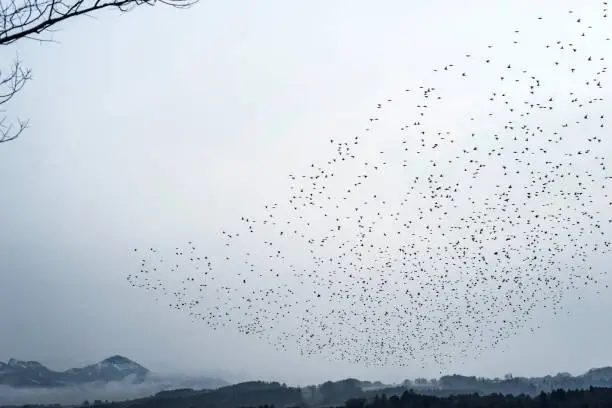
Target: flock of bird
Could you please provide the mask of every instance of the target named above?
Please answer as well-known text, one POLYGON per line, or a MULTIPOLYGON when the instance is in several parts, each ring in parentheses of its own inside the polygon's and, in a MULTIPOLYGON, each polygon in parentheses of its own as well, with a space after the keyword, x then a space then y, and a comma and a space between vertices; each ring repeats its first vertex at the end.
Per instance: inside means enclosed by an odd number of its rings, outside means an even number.
MULTIPOLYGON (((170 257, 155 248, 133 249, 141 263, 139 272, 128 276, 129 283, 155 293, 156 297, 215 329, 225 326, 264 340, 282 350, 369 365, 444 365, 484 353, 524 330, 536 330, 537 324, 531 325, 538 313, 560 313, 568 293, 604 286, 612 243, 612 200, 608 195, 610 179, 607 157, 610 152, 604 82, 608 73, 604 51, 612 49, 610 38, 606 36, 607 2, 603 2, 596 22, 568 11, 569 37, 541 43, 538 37, 516 29, 508 45, 494 45, 431 71, 432 82, 405 89, 377 105, 361 134, 345 140, 329 139, 334 152, 326 159, 312 162, 307 173, 290 175, 287 201, 267 204, 261 217, 242 216, 234 229, 219 232, 224 249, 203 255, 192 241, 174 250, 170 257), (512 53, 533 55, 526 60, 509 60, 512 53)), ((546 31, 547 18, 536 16, 535 30, 546 31)))

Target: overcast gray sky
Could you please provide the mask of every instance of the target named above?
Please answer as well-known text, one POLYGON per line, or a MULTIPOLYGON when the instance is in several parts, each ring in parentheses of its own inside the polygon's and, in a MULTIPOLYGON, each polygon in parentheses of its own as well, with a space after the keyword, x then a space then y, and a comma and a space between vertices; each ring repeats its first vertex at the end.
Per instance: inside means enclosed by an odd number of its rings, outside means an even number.
MULTIPOLYGON (((567 9, 595 21, 601 1, 434 0, 427 2, 389 1, 334 1, 274 2, 202 1, 188 11, 148 6, 123 15, 109 11, 63 23, 53 37, 59 44, 22 42, 1 51, 5 64, 18 53, 33 70, 33 79, 8 107, 8 114, 29 117, 32 125, 20 139, 0 146, 0 360, 15 358, 39 361, 55 370, 84 365, 115 354, 126 355, 154 371, 201 372, 223 369, 253 377, 302 384, 349 377, 398 381, 408 377, 437 376, 437 372, 411 368, 367 368, 298 357, 297 353, 281 352, 230 330, 213 332, 128 285, 124 277, 138 267, 131 251, 133 247, 172 246, 189 240, 212 244, 217 232, 242 214, 256 212, 263 204, 286 193, 287 174, 305 168, 328 147, 330 138, 347 138, 361 129, 375 104, 430 75, 432 67, 444 65, 488 44, 508 43, 516 29, 531 25, 538 14, 560 22, 541 36, 565 35, 567 9)), ((610 365, 608 316, 612 313, 612 296, 607 292, 570 304, 571 313, 560 317, 541 316, 541 331, 515 337, 503 348, 452 368, 457 372, 482 376, 535 375, 565 371, 580 373, 594 366, 610 365)), ((512 61, 529 61, 533 55, 517 53, 512 61)), ((593 50, 610 58, 610 51, 593 50)))

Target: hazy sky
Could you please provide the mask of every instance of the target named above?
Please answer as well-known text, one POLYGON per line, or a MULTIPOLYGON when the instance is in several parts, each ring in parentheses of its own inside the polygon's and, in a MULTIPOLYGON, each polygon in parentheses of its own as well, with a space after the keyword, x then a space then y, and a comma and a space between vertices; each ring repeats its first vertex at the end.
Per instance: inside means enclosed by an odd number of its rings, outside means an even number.
MULTIPOLYGON (((10 115, 30 118, 32 125, 20 139, 0 146, 0 360, 15 358, 40 361, 55 370, 84 365, 115 354, 126 355, 154 371, 209 372, 219 368, 252 377, 302 384, 349 376, 390 381, 437 374, 414 368, 367 369, 282 353, 230 330, 213 332, 128 285, 124 277, 138 267, 132 252, 133 247, 171 246, 190 240, 209 244, 221 228, 241 214, 255 211, 271 198, 285 195, 287 174, 304 168, 327 148, 330 138, 346 138, 360 129, 377 102, 416 84, 435 67, 457 60, 465 53, 511 39, 515 29, 530 24, 537 15, 565 16, 568 9, 595 21, 601 1, 434 0, 427 2, 389 1, 335 1, 201 2, 188 11, 146 6, 125 14, 107 11, 65 23, 52 37, 60 44, 23 42, 1 50, 5 67, 16 52, 33 71, 33 79, 7 108, 10 115)), ((456 372, 483 376, 534 375, 567 371, 577 374, 594 366, 609 365, 609 340, 612 330, 606 320, 612 311, 612 296, 605 292, 581 302, 570 302, 571 313, 557 318, 542 316, 540 332, 514 337, 505 348, 454 368, 456 372)), ((516 55, 516 61, 531 59, 532 55, 516 55)), ((555 30, 540 33, 554 39, 555 30)))

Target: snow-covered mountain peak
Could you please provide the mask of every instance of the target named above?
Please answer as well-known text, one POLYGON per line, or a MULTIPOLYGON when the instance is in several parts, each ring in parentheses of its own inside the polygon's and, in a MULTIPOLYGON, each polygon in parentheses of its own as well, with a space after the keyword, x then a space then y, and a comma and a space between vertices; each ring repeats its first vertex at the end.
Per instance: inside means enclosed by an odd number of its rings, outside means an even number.
POLYGON ((109 357, 101 362, 105 362, 113 364, 117 364, 134 363, 133 361, 126 357, 119 355, 116 355, 109 357))
POLYGON ((149 372, 146 368, 125 357, 115 355, 97 363, 79 368, 73 368, 60 372, 52 371, 35 361, 23 361, 12 358, 5 364, 0 362, 0 385, 8 385, 17 387, 38 386, 62 386, 72 384, 81 384, 93 382, 129 381, 142 382, 149 372))
POLYGON ((9 360, 7 364, 9 367, 25 369, 43 368, 42 364, 39 363, 35 361, 23 361, 13 358, 9 359, 9 360))
POLYGON ((139 371, 145 368, 144 367, 125 357, 119 355, 115 355, 104 360, 98 363, 99 369, 113 368, 119 371, 139 371))

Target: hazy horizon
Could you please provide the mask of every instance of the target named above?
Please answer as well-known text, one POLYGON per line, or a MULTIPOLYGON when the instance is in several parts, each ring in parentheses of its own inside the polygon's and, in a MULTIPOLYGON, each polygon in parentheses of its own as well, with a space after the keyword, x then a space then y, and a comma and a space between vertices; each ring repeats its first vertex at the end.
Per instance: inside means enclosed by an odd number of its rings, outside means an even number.
MULTIPOLYGON (((46 404, 62 404, 66 405, 79 404, 86 400, 90 402, 97 400, 119 401, 152 396, 161 391, 189 388, 196 390, 214 388, 208 383, 198 382, 198 378, 177 374, 165 374, 150 372, 143 382, 134 383, 131 375, 120 381, 100 382, 93 382, 76 385, 70 385, 58 387, 12 387, 0 384, 0 405, 46 404)), ((284 383, 288 386, 298 386, 303 387, 320 385, 324 382, 308 384, 296 384, 286 383, 279 378, 267 380, 284 383)), ((415 378, 404 378, 397 381, 383 383, 383 386, 393 386, 400 385, 405 380, 415 380, 415 378)), ((262 381, 258 378, 245 378, 227 382, 233 384, 248 381, 262 381)), ((357 378, 358 380, 376 382, 378 379, 369 379, 357 378)), ((539 376, 524 376, 528 378, 541 377, 539 376)), ((332 381, 347 379, 345 378, 332 379, 332 381)), ((579 373, 569 373, 575 376, 579 373)), ((467 372, 462 375, 470 376, 467 372)), ((514 378, 520 377, 513 374, 514 378)), ((488 378, 492 381, 496 378, 488 378)), ((458 373, 447 373, 450 375, 458 373)), ((556 374, 548 373, 553 376, 556 374)))

